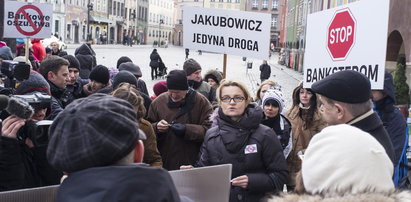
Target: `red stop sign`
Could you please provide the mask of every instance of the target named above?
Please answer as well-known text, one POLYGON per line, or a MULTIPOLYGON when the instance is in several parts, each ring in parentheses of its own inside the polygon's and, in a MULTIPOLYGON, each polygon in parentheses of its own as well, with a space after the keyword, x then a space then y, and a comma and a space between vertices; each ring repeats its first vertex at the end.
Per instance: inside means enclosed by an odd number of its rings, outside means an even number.
POLYGON ((328 27, 327 36, 327 50, 334 61, 341 61, 346 59, 355 42, 355 35, 356 21, 350 10, 347 8, 336 11, 328 27))

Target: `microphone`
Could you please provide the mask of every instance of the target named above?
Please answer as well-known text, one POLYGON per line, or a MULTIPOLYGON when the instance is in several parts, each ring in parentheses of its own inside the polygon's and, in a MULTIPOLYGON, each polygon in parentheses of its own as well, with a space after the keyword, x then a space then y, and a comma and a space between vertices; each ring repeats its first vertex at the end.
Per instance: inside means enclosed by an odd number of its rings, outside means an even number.
MULTIPOLYGON (((21 99, 15 98, 11 97, 13 98, 9 98, 7 108, 6 106, 6 111, 11 114, 16 116, 22 119, 27 119, 31 118, 34 113, 34 110, 31 105, 27 102, 21 99)), ((1 98, 0 96, 0 107, 2 106, 4 102, 4 98, 1 98)))

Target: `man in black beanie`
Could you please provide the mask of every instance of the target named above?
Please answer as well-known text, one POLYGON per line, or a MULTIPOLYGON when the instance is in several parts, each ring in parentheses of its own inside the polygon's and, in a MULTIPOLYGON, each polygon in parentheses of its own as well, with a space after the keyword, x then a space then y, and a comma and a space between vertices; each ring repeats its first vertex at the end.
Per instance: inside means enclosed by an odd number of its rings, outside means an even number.
POLYGON ((69 71, 69 77, 70 79, 67 85, 65 94, 66 98, 64 104, 63 102, 64 107, 66 106, 74 100, 86 96, 83 92, 83 86, 87 84, 89 80, 83 79, 82 80, 79 76, 80 68, 80 64, 77 58, 72 55, 66 55, 62 57, 69 61, 69 63, 68 69, 69 71))
POLYGON ((89 78, 90 82, 86 85, 83 86, 83 90, 86 95, 89 95, 95 93, 101 89, 108 87, 111 85, 110 81, 110 77, 108 68, 102 65, 97 65, 91 72, 89 76, 89 78))
POLYGON ((371 97, 371 85, 369 79, 361 73, 351 70, 345 70, 332 74, 321 80, 316 82, 312 86, 312 90, 318 94, 319 94, 320 107, 319 108, 323 118, 329 125, 346 124, 351 125, 371 134, 385 149, 386 152, 395 165, 395 156, 393 146, 388 134, 377 114, 373 111, 373 107, 370 99, 371 97))
POLYGON ((202 69, 199 63, 193 59, 190 58, 184 62, 183 68, 187 75, 187 78, 189 86, 206 97, 210 102, 212 102, 216 101, 216 90, 211 87, 208 83, 202 80, 202 78, 201 73, 202 69))
POLYGON ((168 170, 177 170, 182 165, 190 165, 198 160, 199 151, 206 131, 209 127, 208 118, 212 111, 211 105, 207 99, 192 89, 188 86, 186 73, 182 70, 172 70, 167 76, 167 85, 168 91, 158 96, 151 104, 148 114, 148 119, 152 124, 157 136, 157 144, 162 157, 164 167, 168 170))

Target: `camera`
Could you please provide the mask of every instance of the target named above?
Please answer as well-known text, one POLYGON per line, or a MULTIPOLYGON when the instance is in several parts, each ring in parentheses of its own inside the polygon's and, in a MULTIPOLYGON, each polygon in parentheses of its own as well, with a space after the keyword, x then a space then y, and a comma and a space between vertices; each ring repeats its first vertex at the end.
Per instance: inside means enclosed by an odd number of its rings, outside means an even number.
MULTIPOLYGON (((46 109, 50 108, 51 104, 51 96, 47 95, 43 95, 42 93, 36 92, 37 93, 26 95, 11 95, 7 102, 8 102, 6 111, 10 114, 16 115, 18 117, 24 119, 28 119, 31 117, 35 110, 42 109, 46 109)), ((17 140, 24 142, 28 138, 33 142, 34 146, 38 147, 47 145, 48 141, 48 129, 52 122, 48 120, 37 121, 27 120, 24 125, 17 133, 17 140)))
POLYGON ((14 78, 19 81, 27 80, 29 78, 30 74, 30 65, 27 64, 23 62, 17 62, 10 60, 4 60, 1 62, 1 66, 0 68, 1 74, 7 76, 9 79, 13 80, 14 78))
POLYGON ((49 120, 35 121, 28 120, 22 128, 17 132, 17 139, 23 142, 28 138, 33 142, 34 146, 38 147, 45 146, 48 144, 48 130, 53 121, 49 120))
POLYGON ((13 95, 10 97, 14 97, 22 100, 26 102, 36 110, 37 109, 45 109, 50 107, 51 105, 51 96, 42 94, 43 93, 35 92, 37 93, 26 95, 13 95))

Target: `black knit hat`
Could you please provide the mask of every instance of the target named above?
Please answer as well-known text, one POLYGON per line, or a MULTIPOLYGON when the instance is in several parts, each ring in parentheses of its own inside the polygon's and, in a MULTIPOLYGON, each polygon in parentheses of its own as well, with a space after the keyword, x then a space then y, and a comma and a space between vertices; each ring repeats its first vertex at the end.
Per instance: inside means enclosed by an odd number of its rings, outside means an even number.
POLYGON ((193 73, 198 70, 201 70, 202 69, 199 63, 193 59, 189 58, 191 59, 186 60, 183 65, 183 68, 186 73, 187 76, 191 75, 193 73))
POLYGON ((356 71, 350 70, 345 70, 332 74, 321 80, 314 83, 311 88, 314 92, 334 100, 346 103, 361 103, 365 102, 369 100, 371 96, 371 85, 369 79, 363 74, 356 71))
POLYGON ((66 55, 62 57, 69 61, 70 64, 69 64, 68 68, 75 68, 79 70, 80 70, 80 64, 78 60, 75 56, 71 55, 66 55))
POLYGON ((73 172, 83 170, 88 168, 112 165, 130 153, 135 147, 137 140, 142 140, 146 139, 145 134, 138 129, 137 120, 137 116, 131 104, 127 101, 103 94, 96 93, 84 98, 78 99, 74 101, 69 105, 55 119, 49 129, 49 144, 47 150, 47 158, 49 163, 58 170, 68 172, 73 172))
POLYGON ((122 63, 128 62, 132 62, 132 61, 129 57, 125 56, 123 56, 119 58, 117 62, 117 67, 116 65, 117 69, 118 69, 122 63))
POLYGON ((113 84, 112 82, 113 90, 114 90, 120 85, 118 84, 124 83, 128 83, 136 86, 137 88, 137 80, 136 78, 131 72, 127 71, 121 71, 115 75, 113 79, 113 84))
POLYGON ((170 90, 188 90, 187 76, 185 71, 183 70, 171 70, 167 76, 167 88, 170 90))
POLYGON ((102 65, 97 65, 97 66, 93 68, 89 76, 89 79, 92 80, 99 82, 103 84, 108 84, 109 80, 110 77, 108 68, 102 65))

